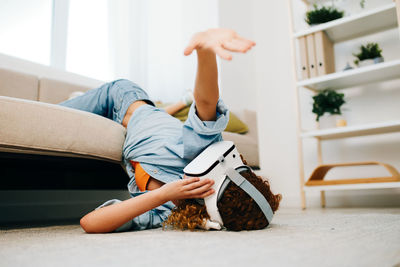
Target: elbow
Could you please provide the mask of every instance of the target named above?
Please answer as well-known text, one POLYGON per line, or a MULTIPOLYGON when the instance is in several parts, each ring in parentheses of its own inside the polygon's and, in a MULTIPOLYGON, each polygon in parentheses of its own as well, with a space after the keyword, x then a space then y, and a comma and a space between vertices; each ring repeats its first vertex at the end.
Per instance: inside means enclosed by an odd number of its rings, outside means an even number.
POLYGON ((98 225, 94 222, 87 217, 89 216, 85 216, 80 220, 80 224, 83 230, 87 233, 105 233, 110 231, 105 231, 102 229, 100 229, 98 225))
POLYGON ((87 216, 85 216, 80 219, 80 224, 83 230, 87 233, 94 233, 94 231, 93 231, 89 221, 87 218, 87 216))
POLYGON ((93 218, 91 218, 91 216, 86 215, 80 219, 80 224, 83 230, 87 233, 109 233, 113 231, 114 230, 113 228, 98 221, 93 220, 93 218))
POLYGON ((218 98, 213 99, 211 98, 202 98, 199 97, 195 98, 196 107, 201 106, 201 107, 213 109, 216 108, 218 102, 218 98))

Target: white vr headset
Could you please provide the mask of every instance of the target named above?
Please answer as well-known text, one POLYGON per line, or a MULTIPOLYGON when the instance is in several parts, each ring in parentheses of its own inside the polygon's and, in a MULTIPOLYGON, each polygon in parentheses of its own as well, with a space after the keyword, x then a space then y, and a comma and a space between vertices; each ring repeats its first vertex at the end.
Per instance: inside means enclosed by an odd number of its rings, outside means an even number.
POLYGON ((217 230, 221 229, 223 225, 223 221, 218 210, 217 203, 222 197, 223 194, 229 183, 232 181, 249 195, 258 205, 270 224, 273 216, 273 212, 269 204, 263 195, 248 181, 239 173, 244 170, 250 170, 250 168, 243 163, 239 154, 233 142, 229 141, 222 141, 213 144, 208 147, 184 168, 184 172, 186 176, 213 179, 215 182, 212 187, 215 191, 215 193, 205 198, 204 201, 208 215, 210 216, 210 220, 206 222, 205 228, 208 229, 212 228, 217 230))

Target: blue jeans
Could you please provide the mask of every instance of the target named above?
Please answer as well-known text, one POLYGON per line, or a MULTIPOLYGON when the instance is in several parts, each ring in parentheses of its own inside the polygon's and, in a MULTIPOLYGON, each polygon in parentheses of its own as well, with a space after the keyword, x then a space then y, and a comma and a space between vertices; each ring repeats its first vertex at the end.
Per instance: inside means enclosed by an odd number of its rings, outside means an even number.
POLYGON ((59 103, 60 105, 72 108, 97 114, 115 121, 120 124, 121 124, 128 108, 133 102, 140 100, 147 102, 149 104, 154 106, 154 104, 149 98, 146 92, 136 84, 128 80, 122 79, 107 83, 98 88, 87 91, 85 94, 63 102, 59 103))

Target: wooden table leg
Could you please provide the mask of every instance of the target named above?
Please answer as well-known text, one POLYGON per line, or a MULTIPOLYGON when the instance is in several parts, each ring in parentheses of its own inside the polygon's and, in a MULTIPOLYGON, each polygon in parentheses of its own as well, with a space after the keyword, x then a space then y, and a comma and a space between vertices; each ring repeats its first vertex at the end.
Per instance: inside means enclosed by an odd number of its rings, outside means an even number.
POLYGON ((320 194, 321 207, 324 208, 326 207, 326 202, 325 191, 321 191, 320 194))
POLYGON ((301 206, 304 211, 306 208, 306 202, 305 191, 303 190, 301 190, 301 206))

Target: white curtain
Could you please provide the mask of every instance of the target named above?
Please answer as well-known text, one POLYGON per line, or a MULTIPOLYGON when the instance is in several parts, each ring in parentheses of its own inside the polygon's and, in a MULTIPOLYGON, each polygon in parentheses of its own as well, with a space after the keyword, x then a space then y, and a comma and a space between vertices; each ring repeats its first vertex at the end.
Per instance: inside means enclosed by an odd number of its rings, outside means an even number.
POLYGON ((109 31, 111 67, 115 77, 127 78, 136 82, 145 89, 153 100, 159 100, 165 102, 172 102, 177 101, 182 93, 188 89, 193 89, 196 69, 196 59, 194 54, 189 57, 183 57, 183 50, 193 33, 218 26, 218 1, 211 0, 109 0, 109 31))

